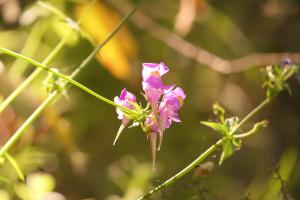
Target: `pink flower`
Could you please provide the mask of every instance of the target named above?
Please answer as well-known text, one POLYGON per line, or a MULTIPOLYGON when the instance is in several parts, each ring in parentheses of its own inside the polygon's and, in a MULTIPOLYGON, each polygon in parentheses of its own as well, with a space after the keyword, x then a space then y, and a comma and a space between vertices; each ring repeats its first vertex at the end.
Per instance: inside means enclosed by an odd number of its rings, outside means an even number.
POLYGON ((165 94, 164 95, 162 101, 159 105, 159 108, 158 113, 155 117, 155 113, 152 112, 146 120, 145 122, 145 126, 149 127, 152 132, 155 132, 159 134, 161 138, 162 138, 164 130, 170 127, 173 121, 174 122, 181 122, 181 121, 179 117, 179 111, 183 104, 183 100, 187 97, 186 96, 181 88, 178 87, 174 89, 165 94))
POLYGON ((152 152, 153 159, 155 162, 156 152, 156 143, 157 137, 159 134, 160 142, 159 140, 158 150, 160 149, 162 142, 164 131, 171 126, 172 122, 181 122, 180 118, 179 117, 179 111, 183 104, 183 100, 187 97, 186 96, 181 88, 178 87, 174 89, 165 94, 164 95, 162 101, 159 105, 159 109, 157 115, 153 112, 149 115, 145 122, 145 126, 149 128, 150 132, 150 140, 152 152))
MULTIPOLYGON (((134 107, 132 104, 132 103, 136 103, 136 99, 135 95, 127 91, 125 87, 121 92, 120 97, 116 96, 114 99, 114 102, 117 104, 121 105, 130 109, 134 109, 134 107)), ((114 145, 119 137, 121 133, 124 129, 130 120, 118 107, 116 110, 116 111, 118 115, 118 119, 122 120, 122 123, 119 129, 113 144, 114 145)))
POLYGON ((159 63, 144 63, 142 64, 143 66, 142 76, 144 81, 148 79, 151 76, 158 76, 160 77, 167 73, 169 70, 168 66, 165 63, 161 62, 159 63))
POLYGON ((161 77, 169 71, 169 68, 162 62, 158 64, 154 63, 144 63, 142 72, 143 80, 142 84, 146 99, 151 105, 153 110, 157 110, 158 106, 157 104, 161 97, 161 95, 165 93, 173 88, 173 86, 165 85, 162 82, 161 77))
POLYGON ((174 88, 174 85, 165 85, 162 81, 162 76, 166 74, 169 70, 168 66, 162 62, 160 63, 143 63, 142 77, 143 77, 142 85, 145 93, 145 99, 151 106, 151 111, 148 110, 148 106, 144 109, 136 103, 136 96, 124 89, 122 91, 120 97, 115 97, 114 102, 127 108, 135 110, 136 114, 132 115, 124 113, 118 107, 116 110, 118 114, 118 118, 123 121, 119 129, 117 135, 113 144, 114 144, 130 120, 134 120, 134 125, 139 124, 146 133, 150 140, 153 162, 153 167, 155 163, 156 150, 159 150, 162 142, 163 135, 165 130, 170 127, 173 122, 181 122, 179 115, 179 111, 183 104, 183 102, 186 96, 183 90, 178 87, 174 88), (158 135, 160 140, 157 149, 157 139, 158 135))
POLYGON ((179 87, 178 87, 164 95, 159 107, 159 113, 160 117, 163 122, 163 127, 165 128, 169 128, 171 124, 172 120, 174 122, 181 122, 179 118, 179 110, 182 106, 183 105, 183 101, 186 97, 186 96, 183 90, 179 87))

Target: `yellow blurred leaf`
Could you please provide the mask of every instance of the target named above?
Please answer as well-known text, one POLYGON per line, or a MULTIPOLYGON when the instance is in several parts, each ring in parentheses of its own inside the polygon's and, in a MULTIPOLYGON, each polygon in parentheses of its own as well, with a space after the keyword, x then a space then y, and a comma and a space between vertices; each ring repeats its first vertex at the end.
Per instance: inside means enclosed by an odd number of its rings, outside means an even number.
MULTIPOLYGON (((113 75, 117 78, 122 79, 127 79, 131 77, 132 72, 130 60, 132 60, 136 55, 136 50, 137 46, 135 40, 127 29, 123 28, 116 36, 109 41, 109 43, 104 46, 100 53, 97 54, 96 59, 113 75)), ((117 13, 107 7, 102 3, 98 2, 87 12, 85 17, 81 24, 82 28, 98 43, 102 41, 107 37, 117 24, 119 22, 120 18, 117 13)), ((80 15, 84 14, 84 9, 89 5, 85 3, 80 3, 75 8, 75 14, 78 19, 80 15)))

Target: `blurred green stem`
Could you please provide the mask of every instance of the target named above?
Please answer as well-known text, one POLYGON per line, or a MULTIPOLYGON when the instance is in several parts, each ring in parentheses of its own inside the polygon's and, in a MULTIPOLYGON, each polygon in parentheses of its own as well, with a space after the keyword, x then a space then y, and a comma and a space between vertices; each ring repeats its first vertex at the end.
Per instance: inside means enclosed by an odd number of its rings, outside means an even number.
POLYGON ((83 85, 76 81, 71 78, 73 78, 79 73, 82 67, 86 66, 87 63, 86 63, 80 67, 77 68, 71 75, 72 76, 67 76, 56 71, 34 60, 22 55, 4 48, 0 47, 0 52, 7 54, 16 58, 22 59, 23 60, 39 68, 39 69, 47 71, 59 77, 60 78, 65 80, 70 83, 74 85, 93 96, 111 105, 119 108, 127 112, 132 113, 133 113, 133 111, 125 107, 115 103, 112 101, 100 95, 83 85))
MULTIPOLYGON (((20 50, 20 54, 25 55, 29 57, 33 57, 40 45, 43 36, 45 31, 46 31, 48 26, 46 25, 45 20, 41 19, 40 20, 36 22, 32 28, 21 51, 20 50)), ((9 75, 16 80, 20 79, 28 64, 28 63, 21 61, 23 60, 16 59, 9 71, 9 75)))
POLYGON ((167 187, 174 183, 196 167, 196 166, 204 160, 217 149, 218 146, 222 145, 224 139, 220 139, 222 140, 218 140, 215 144, 211 146, 197 158, 191 163, 186 167, 175 175, 170 178, 166 181, 160 185, 156 187, 149 192, 145 195, 139 198, 138 200, 148 199, 150 196, 159 191, 162 190, 167 187))
MULTIPOLYGON (((1 114, 11 102, 27 87, 28 87, 31 82, 37 78, 39 74, 44 70, 40 68, 38 68, 19 85, 0 105, 0 112, 1 114)), ((63 47, 69 38, 74 32, 76 30, 72 29, 65 34, 65 35, 56 46, 41 63, 43 65, 47 65, 57 54, 63 47)), ((92 0, 89 5, 86 9, 84 14, 82 15, 78 21, 78 24, 80 24, 83 19, 84 18, 86 13, 89 9, 96 1, 97 0, 92 0)))
MULTIPOLYGON (((0 150, 0 157, 4 155, 18 140, 22 135, 27 128, 37 119, 45 109, 59 97, 60 97, 62 93, 57 90, 56 90, 50 94, 47 98, 30 116, 13 135, 4 145, 0 150)), ((73 80, 79 73, 93 58, 104 45, 108 43, 111 38, 118 32, 127 21, 131 15, 135 12, 143 0, 140 0, 132 10, 123 18, 122 19, 115 28, 105 40, 95 47, 95 48, 89 55, 69 77, 65 76, 60 76, 61 78, 65 77, 65 80, 71 80, 71 83, 76 83, 76 86, 81 85, 80 83, 77 84, 77 82, 73 80)), ((34 60, 32 64, 36 63, 34 64, 40 65, 40 69, 44 69, 49 71, 47 67, 45 69, 45 66, 40 64, 35 61, 34 60)), ((7 52, 9 51, 2 48, 0 49, 3 51, 7 52)), ((64 84, 64 88, 67 88, 68 84, 64 84)), ((87 88, 89 92, 90 90, 93 94, 95 93, 87 88)), ((96 95, 93 95, 99 97, 97 93, 96 95)), ((104 97, 101 96, 102 101, 104 97)), ((25 59, 26 57, 21 56, 25 59)), ((19 56, 21 59, 20 55, 16 55, 19 56)), ((84 88, 85 86, 82 85, 84 88)), ((111 103, 115 104, 114 102, 111 103)), ((55 74, 58 75, 58 74, 60 73, 55 74)), ((120 107, 119 104, 118 107, 120 107)), ((53 72, 55 75, 54 71, 53 72)))
MULTIPOLYGON (((41 68, 37 68, 39 69, 34 70, 34 72, 29 76, 4 100, 0 105, 0 113, 3 112, 10 103, 27 87, 28 87, 30 83, 38 77, 38 75, 44 70, 41 68)), ((63 46, 73 31, 68 32, 65 36, 53 50, 46 58, 42 63, 42 64, 46 64, 49 63, 49 62, 63 46)))
MULTIPOLYGON (((151 195, 168 187, 174 183, 196 167, 217 149, 217 147, 222 145, 225 140, 226 142, 226 138, 221 138, 223 139, 218 140, 215 144, 211 146, 197 158, 191 163, 186 167, 175 175, 170 178, 160 185, 156 187, 149 192, 145 195, 139 198, 138 200, 148 199, 151 195)), ((236 127, 232 132, 231 136, 232 135, 245 123, 251 118, 255 115, 267 105, 270 101, 269 99, 266 99, 263 101, 248 114, 236 127)), ((247 137, 255 133, 255 131, 251 131, 246 134, 244 134, 234 135, 233 137, 242 139, 247 137)), ((260 123, 265 123, 265 121, 264 121, 260 123)))
POLYGON ((270 103, 271 100, 267 98, 263 101, 245 117, 240 121, 238 125, 234 127, 235 128, 231 131, 230 135, 234 135, 232 134, 234 133, 242 126, 251 118, 264 108, 268 103, 270 103))

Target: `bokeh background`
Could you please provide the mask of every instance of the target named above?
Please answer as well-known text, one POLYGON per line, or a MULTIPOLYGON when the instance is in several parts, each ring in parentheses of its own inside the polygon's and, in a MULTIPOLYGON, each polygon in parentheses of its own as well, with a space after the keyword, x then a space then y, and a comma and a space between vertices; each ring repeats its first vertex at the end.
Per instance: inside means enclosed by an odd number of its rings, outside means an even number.
MULTIPOLYGON (((265 92, 262 88, 262 67, 253 59, 248 60, 245 66, 234 66, 239 73, 225 73, 211 69, 215 65, 212 55, 229 60, 243 57, 255 52, 268 53, 291 52, 300 52, 300 2, 295 0, 226 1, 222 0, 153 0, 144 2, 138 10, 136 17, 129 21, 119 34, 104 47, 96 57, 81 73, 76 80, 106 97, 112 99, 124 88, 136 94, 140 102, 145 105, 141 90, 141 71, 143 62, 164 62, 170 67, 170 71, 164 78, 165 83, 173 83, 185 89, 187 97, 180 114, 183 123, 175 124, 165 132, 162 149, 158 152, 156 170, 152 171, 150 146, 144 133, 138 128, 126 129, 116 145, 111 145, 120 124, 113 107, 98 100, 82 91, 73 87, 39 117, 10 152, 26 175, 26 182, 19 181, 16 173, 7 162, 0 165, 0 176, 10 181, 0 181, 0 199, 37 199, 41 198, 56 199, 104 199, 108 200, 123 199, 134 199, 173 175, 183 168, 217 140, 220 136, 200 124, 200 120, 216 120, 211 111, 211 105, 217 101, 226 108, 226 115, 243 117, 265 98, 265 92), (204 56, 206 60, 197 59, 193 50, 205 50, 211 53, 204 56)), ((192 199, 300 199, 300 164, 299 160, 300 140, 300 97, 299 82, 296 78, 289 81, 293 94, 283 92, 262 112, 242 128, 248 130, 255 121, 268 119, 270 123, 268 127, 244 141, 241 149, 218 167, 219 151, 207 159, 208 163, 193 171, 164 191, 153 196, 153 199, 170 199, 175 200, 192 199)), ((92 50, 94 45, 104 40, 123 15, 128 12, 137 1, 114 0, 98 1, 85 15, 84 9, 89 1, 73 0, 52 0, 43 5, 31 0, 0 0, 0 46, 19 52, 41 62, 69 30, 77 26, 65 17, 68 16, 76 21, 80 15, 84 15, 80 30, 70 36, 63 48, 47 66, 58 68, 63 74, 70 74, 92 50)), ((1 114, 0 125, 0 144, 3 145, 22 123, 48 95, 43 82, 47 75, 45 71, 1 114)), ((0 94, 2 100, 6 97, 33 71, 34 67, 8 56, 0 55, 0 94)))

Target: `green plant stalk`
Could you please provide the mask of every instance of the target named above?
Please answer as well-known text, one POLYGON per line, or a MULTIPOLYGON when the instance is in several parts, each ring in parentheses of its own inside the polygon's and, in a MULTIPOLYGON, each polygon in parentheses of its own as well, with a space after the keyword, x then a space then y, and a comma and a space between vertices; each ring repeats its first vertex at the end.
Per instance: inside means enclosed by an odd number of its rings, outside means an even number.
POLYGON ((86 38, 91 44, 96 45, 95 41, 94 40, 90 35, 79 26, 85 17, 88 12, 89 8, 98 0, 92 0, 89 4, 84 13, 82 14, 77 22, 74 22, 72 18, 69 17, 60 10, 51 4, 43 1, 37 1, 37 4, 41 6, 43 8, 49 11, 55 15, 59 18, 64 21, 72 28, 76 30, 81 33, 83 37, 87 37, 86 38))
POLYGON ((197 158, 191 163, 186 167, 175 175, 170 178, 166 181, 160 185, 156 187, 149 192, 145 195, 137 199, 140 200, 147 199, 152 195, 157 192, 169 186, 174 183, 196 167, 196 166, 204 160, 216 150, 218 146, 222 145, 222 144, 224 141, 224 139, 219 139, 215 144, 211 146, 197 158))
MULTIPOLYGON (((171 185, 181 178, 185 175, 192 170, 203 161, 216 150, 217 150, 217 147, 222 145, 225 140, 226 142, 226 138, 221 138, 223 139, 218 140, 215 144, 211 146, 197 158, 191 163, 186 167, 175 175, 170 178, 160 185, 156 187, 143 196, 137 199, 140 200, 147 199, 152 195, 157 192, 171 185)), ((238 128, 234 129, 232 133, 232 134, 234 138, 240 138, 238 139, 246 138, 256 132, 252 130, 248 132, 246 133, 248 134, 243 134, 233 135, 238 129, 240 127, 251 118, 266 106, 270 101, 269 99, 266 99, 263 101, 248 114, 237 126, 238 128)))
MULTIPOLYGON (((21 126, 13 135, 4 145, 0 150, 0 157, 2 157, 18 140, 23 134, 26 129, 38 118, 45 109, 59 97, 62 96, 60 92, 56 90, 56 91, 52 92, 44 101, 26 120, 21 126)), ((93 58, 103 46, 109 42, 109 41, 122 27, 135 12, 143 0, 140 0, 132 10, 123 18, 122 19, 115 28, 106 39, 95 48, 90 54, 79 66, 70 76, 71 78, 75 78, 83 68, 87 66, 87 65, 93 58)), ((67 83, 64 87, 67 89, 67 83)))
MULTIPOLYGON (((5 99, 0 105, 0 113, 2 113, 7 107, 22 91, 29 86, 30 83, 37 78, 39 74, 44 70, 40 68, 38 68, 32 73, 6 98, 5 99)), ((69 38, 75 31, 74 29, 70 29, 66 34, 60 41, 56 46, 41 63, 43 65, 47 65, 57 54, 63 47, 69 38)), ((82 15, 78 21, 78 23, 79 25, 84 18, 86 13, 89 9, 91 5, 93 5, 96 1, 97 0, 92 0, 94 1, 90 2, 89 6, 86 10, 84 14, 82 15)))
MULTIPOLYGON (((44 69, 38 68, 25 79, 10 95, 0 104, 0 113, 4 111, 7 107, 24 89, 29 86, 30 83, 38 77, 43 70, 44 69)), ((52 59, 59 51, 64 45, 68 38, 71 34, 71 30, 70 32, 65 35, 65 36, 53 50, 46 58, 42 63, 42 64, 46 64, 50 62, 52 59)))
MULTIPOLYGON (((43 19, 41 19, 35 23, 29 34, 23 47, 21 51, 20 50, 20 54, 30 57, 34 56, 41 42, 41 40, 43 36, 47 29, 47 27, 43 19)), ((9 73, 9 75, 16 79, 18 81, 26 68, 28 64, 29 63, 23 62, 20 60, 16 59, 15 61, 10 68, 9 73)))
POLYGON ((0 52, 23 60, 39 68, 39 69, 47 71, 70 83, 74 85, 93 96, 111 105, 119 108, 129 113, 133 113, 134 111, 131 110, 108 99, 98 94, 85 86, 78 82, 73 79, 82 69, 82 68, 88 64, 88 62, 83 62, 83 64, 78 67, 71 75, 72 76, 67 76, 56 71, 32 59, 17 53, 4 48, 0 47, 0 52))
POLYGON ((51 93, 43 103, 32 113, 18 129, 13 135, 13 136, 9 138, 9 139, 3 146, 0 150, 0 157, 2 157, 18 140, 22 135, 24 132, 37 118, 45 109, 46 108, 54 101, 57 96, 58 91, 54 91, 56 92, 51 93))
POLYGON ((234 135, 234 138, 243 138, 248 137, 253 134, 255 133, 262 128, 267 126, 268 122, 267 120, 263 120, 263 121, 256 123, 253 128, 249 131, 245 133, 239 134, 234 135))
POLYGON ((264 108, 267 104, 269 104, 271 100, 267 98, 263 101, 256 107, 245 117, 240 121, 236 127, 231 131, 230 135, 232 135, 243 125, 251 118, 264 108))

